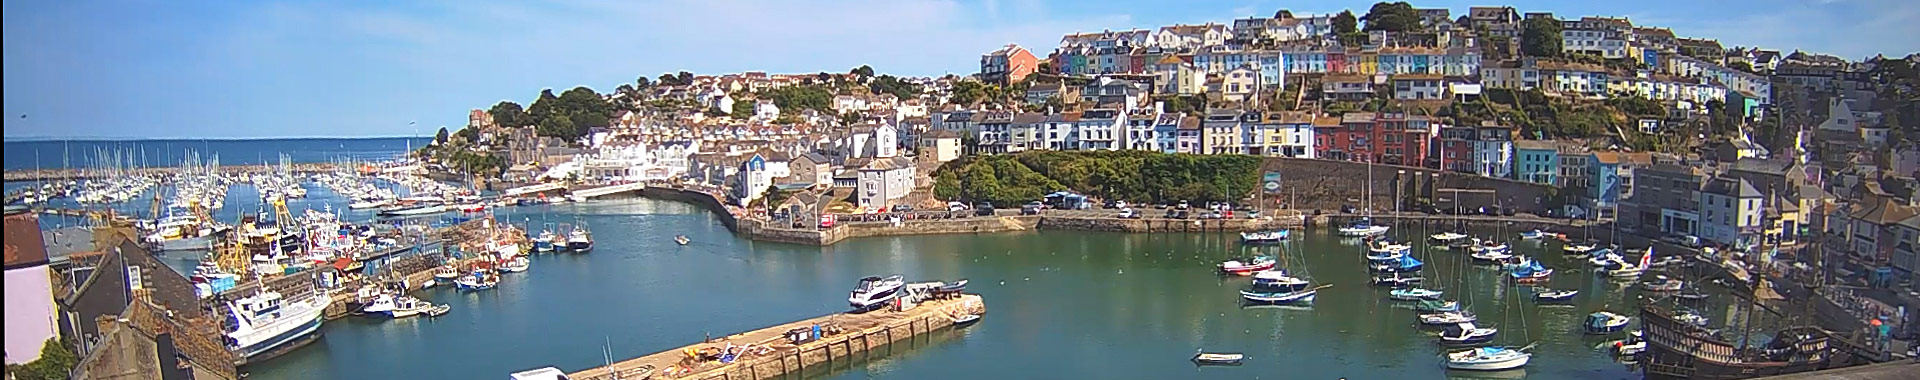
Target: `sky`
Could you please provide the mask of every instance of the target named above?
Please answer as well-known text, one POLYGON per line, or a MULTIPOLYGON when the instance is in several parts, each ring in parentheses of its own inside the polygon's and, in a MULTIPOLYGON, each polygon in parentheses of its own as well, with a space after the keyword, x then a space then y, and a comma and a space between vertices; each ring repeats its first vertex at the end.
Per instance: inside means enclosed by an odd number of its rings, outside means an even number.
MULTIPOLYGON (((1023 44, 1044 57, 1065 33, 1222 21, 1289 9, 1297 15, 1352 9, 1361 14, 1373 1, 1294 1, 800 0, 432 0, 414 1, 4 0, 4 138, 201 138, 430 136, 438 126, 463 126, 467 111, 508 99, 526 104, 544 88, 565 89, 582 85, 604 92, 640 77, 684 70, 697 73, 846 71, 863 64, 894 75, 968 74, 977 71, 978 55, 1009 43, 1023 44)), ((1612 1, 1527 1, 1520 11, 1550 11, 1563 18, 1587 15, 1629 17, 1636 25, 1669 26, 1680 36, 1718 38, 1727 46, 1755 46, 1786 51, 1801 49, 1859 59, 1879 53, 1902 56, 1920 49, 1920 0, 1616 0, 1612 1)), ((1449 7, 1457 17, 1468 7, 1499 2, 1414 1, 1419 8, 1449 7)))

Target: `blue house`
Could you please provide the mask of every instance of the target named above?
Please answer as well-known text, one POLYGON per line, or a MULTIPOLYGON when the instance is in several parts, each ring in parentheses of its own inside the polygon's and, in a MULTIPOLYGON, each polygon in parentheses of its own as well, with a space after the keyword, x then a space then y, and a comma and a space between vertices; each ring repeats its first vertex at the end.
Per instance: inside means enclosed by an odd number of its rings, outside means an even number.
POLYGON ((1554 144, 1549 141, 1533 140, 1519 140, 1515 142, 1514 156, 1515 154, 1513 175, 1516 180, 1532 183, 1552 185, 1556 183, 1559 166, 1558 152, 1554 144))
POLYGON ((1588 175, 1591 181, 1588 196, 1592 201, 1595 209, 1613 207, 1623 196, 1623 171, 1630 170, 1630 163, 1625 153, 1608 151, 1606 152, 1592 152, 1589 161, 1589 168, 1588 175))

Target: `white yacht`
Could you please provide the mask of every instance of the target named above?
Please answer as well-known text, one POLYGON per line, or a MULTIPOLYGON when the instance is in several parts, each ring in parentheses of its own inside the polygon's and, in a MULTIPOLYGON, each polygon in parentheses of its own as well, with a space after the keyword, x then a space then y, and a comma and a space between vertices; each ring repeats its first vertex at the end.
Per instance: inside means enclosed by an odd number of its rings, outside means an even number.
POLYGON ((900 290, 904 285, 904 277, 900 275, 895 275, 884 278, 876 276, 863 277, 849 297, 850 306, 857 309, 868 309, 883 305, 897 296, 900 290))

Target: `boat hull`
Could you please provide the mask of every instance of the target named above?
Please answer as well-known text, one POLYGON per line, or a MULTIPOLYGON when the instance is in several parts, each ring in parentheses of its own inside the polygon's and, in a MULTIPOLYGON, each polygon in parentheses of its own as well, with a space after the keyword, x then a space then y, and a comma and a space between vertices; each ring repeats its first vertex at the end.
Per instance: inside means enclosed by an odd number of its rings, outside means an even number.
POLYGON ((199 236, 201 237, 160 240, 154 244, 162 251, 179 251, 202 250, 212 250, 213 236, 199 236))
POLYGON ((1522 356, 1514 359, 1495 361, 1459 362, 1449 361, 1446 366, 1450 369, 1461 370, 1484 371, 1491 371, 1508 370, 1523 367, 1530 361, 1530 356, 1522 356))

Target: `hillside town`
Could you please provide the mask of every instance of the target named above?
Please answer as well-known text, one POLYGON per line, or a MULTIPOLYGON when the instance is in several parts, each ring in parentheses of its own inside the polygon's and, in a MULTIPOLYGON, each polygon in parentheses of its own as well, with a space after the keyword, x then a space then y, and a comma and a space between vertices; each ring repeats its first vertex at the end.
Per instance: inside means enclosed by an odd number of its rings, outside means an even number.
MULTIPOLYGON (((1046 53, 1011 44, 981 53, 977 74, 897 78, 863 65, 847 72, 696 74, 686 72, 641 78, 602 95, 582 86, 555 97, 549 90, 525 109, 511 101, 471 112, 468 125, 425 150, 447 167, 498 179, 508 187, 542 182, 599 183, 645 182, 697 187, 721 194, 740 216, 781 218, 820 214, 879 214, 917 209, 1009 208, 1057 191, 1162 205, 1185 201, 1241 202, 1253 188, 1174 195, 1164 188, 1122 196, 1107 188, 1065 188, 1066 178, 1049 178, 1037 190, 1000 182, 994 191, 1023 188, 1017 195, 977 192, 990 177, 963 176, 969 163, 1046 152, 1119 152, 1325 160, 1437 170, 1556 187, 1546 206, 1518 211, 1535 216, 1610 221, 1621 232, 1745 254, 1829 238, 1827 257, 1844 257, 1860 281, 1913 284, 1920 225, 1920 144, 1915 144, 1919 55, 1849 59, 1786 47, 1729 46, 1621 17, 1552 14, 1496 5, 1455 11, 1381 2, 1365 13, 1297 14, 1289 11, 1202 24, 1069 33, 1046 53)), ((1058 177, 1021 159, 1001 181, 1037 172, 1058 177)), ((1420 206, 1373 205, 1382 211, 1420 206)), ((794 228, 818 228, 795 220, 794 228)))

